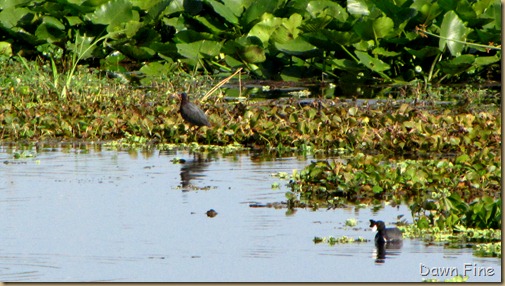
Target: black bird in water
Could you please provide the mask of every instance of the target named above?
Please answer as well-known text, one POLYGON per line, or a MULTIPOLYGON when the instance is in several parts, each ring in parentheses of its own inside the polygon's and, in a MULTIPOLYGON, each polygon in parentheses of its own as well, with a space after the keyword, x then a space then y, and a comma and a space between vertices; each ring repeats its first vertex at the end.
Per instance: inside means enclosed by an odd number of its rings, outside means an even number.
POLYGON ((189 96, 184 92, 180 94, 181 101, 180 108, 180 112, 184 120, 190 124, 198 126, 198 128, 202 126, 211 126, 204 112, 194 104, 189 101, 189 96))
POLYGON ((397 228, 386 228, 385 223, 382 221, 378 221, 370 220, 370 226, 374 231, 377 230, 377 233, 375 237, 375 243, 379 245, 383 245, 386 243, 398 243, 402 241, 402 232, 397 228))

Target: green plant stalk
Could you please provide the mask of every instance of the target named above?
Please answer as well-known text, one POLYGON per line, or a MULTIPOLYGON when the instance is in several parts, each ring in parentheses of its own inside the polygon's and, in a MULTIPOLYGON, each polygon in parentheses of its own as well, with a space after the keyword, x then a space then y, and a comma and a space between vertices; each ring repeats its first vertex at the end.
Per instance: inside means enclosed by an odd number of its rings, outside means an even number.
POLYGON ((53 75, 53 86, 55 89, 56 90, 58 89, 59 81, 59 76, 55 62, 53 58, 53 57, 50 58, 51 62, 51 66, 53 75))
POLYGON ((427 81, 430 82, 431 82, 431 81, 435 67, 436 64, 439 60, 442 54, 443 53, 438 53, 438 54, 433 61, 429 72, 427 81))
POLYGON ((463 44, 471 46, 483 48, 493 50, 502 50, 500 49, 502 48, 493 46, 480 44, 472 43, 464 41, 456 40, 457 39, 452 39, 445 37, 423 30, 422 33, 436 37, 441 39, 445 39, 445 40, 463 44))
MULTIPOLYGON (((66 92, 70 85, 78 63, 90 49, 96 46, 98 42, 105 39, 110 37, 111 35, 112 34, 107 34, 97 39, 93 42, 83 51, 82 50, 84 47, 84 42, 85 42, 84 38, 80 45, 79 56, 75 53, 72 54, 72 66, 70 71, 67 75, 67 79, 64 87, 61 93, 60 92, 60 97, 62 97, 66 98, 66 92)), ((78 40, 79 33, 77 31, 75 43, 77 44, 78 40)), ((115 33, 119 33, 122 31, 117 31, 119 32, 115 32, 115 33)), ((84 34, 84 37, 86 37, 86 34, 84 34)))
POLYGON ((359 59, 357 58, 345 48, 346 47, 341 44, 339 44, 342 49, 352 58, 353 58, 356 63, 359 63, 359 59))
POLYGON ((221 81, 208 91, 201 100, 202 102, 204 101, 213 93, 219 88, 226 83, 237 74, 241 72, 242 68, 238 68, 233 74, 221 81))

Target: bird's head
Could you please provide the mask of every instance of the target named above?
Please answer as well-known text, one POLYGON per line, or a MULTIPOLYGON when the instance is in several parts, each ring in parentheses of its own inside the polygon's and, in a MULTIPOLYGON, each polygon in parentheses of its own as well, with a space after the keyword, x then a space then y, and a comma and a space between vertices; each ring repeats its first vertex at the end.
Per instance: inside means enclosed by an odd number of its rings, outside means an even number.
POLYGON ((188 97, 187 93, 183 92, 180 94, 179 95, 180 100, 184 102, 188 101, 189 98, 188 97))

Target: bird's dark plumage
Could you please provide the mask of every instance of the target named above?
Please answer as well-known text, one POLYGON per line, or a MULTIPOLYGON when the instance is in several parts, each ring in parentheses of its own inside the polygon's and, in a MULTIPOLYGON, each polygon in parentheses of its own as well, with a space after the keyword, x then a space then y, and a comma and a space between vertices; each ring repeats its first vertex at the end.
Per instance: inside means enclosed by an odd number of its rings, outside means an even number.
POLYGON ((402 241, 402 235, 401 231, 397 228, 386 228, 385 223, 382 221, 378 221, 370 220, 370 227, 375 228, 376 228, 377 232, 375 239, 376 244, 393 243, 402 241))
POLYGON ((181 100, 180 108, 180 112, 184 120, 193 125, 199 126, 211 126, 204 112, 194 104, 190 102, 187 94, 183 92, 180 94, 181 100))

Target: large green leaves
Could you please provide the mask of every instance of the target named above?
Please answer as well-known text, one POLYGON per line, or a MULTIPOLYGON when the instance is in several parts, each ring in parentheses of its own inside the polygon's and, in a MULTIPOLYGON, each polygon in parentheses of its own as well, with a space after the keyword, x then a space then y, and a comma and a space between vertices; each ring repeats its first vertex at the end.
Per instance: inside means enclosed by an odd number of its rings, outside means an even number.
POLYGON ((214 11, 224 18, 227 21, 233 24, 238 24, 238 19, 234 13, 232 9, 231 9, 227 6, 215 0, 206 0, 206 2, 210 4, 213 7, 214 11))
POLYGON ((135 18, 132 10, 132 6, 129 0, 114 0, 102 5, 94 12, 91 18, 94 23, 99 24, 107 25, 107 31, 112 32, 116 30, 123 24, 135 18))
POLYGON ((196 42, 186 43, 182 43, 176 44, 177 49, 179 54, 187 58, 188 62, 193 65, 196 65, 201 58, 206 58, 213 57, 219 54, 222 46, 221 43, 213 41, 205 40, 194 41, 196 42))
POLYGON ((33 1, 20 0, 0 0, 0 29, 5 35, 2 41, 8 42, 14 52, 26 49, 52 57, 76 53, 83 59, 91 57, 103 59, 117 51, 131 60, 143 61, 178 62, 186 70, 203 67, 208 71, 242 67, 254 72, 257 76, 293 79, 324 73, 335 78, 352 78, 358 70, 368 70, 379 74, 382 80, 400 79, 409 74, 408 80, 430 81, 435 78, 451 80, 447 75, 460 76, 471 73, 478 73, 489 66, 498 71, 496 59, 501 57, 500 52, 493 51, 489 54, 486 44, 500 41, 501 17, 500 2, 496 0, 443 0, 439 1, 425 0, 352 0, 342 1, 320 0, 70 0, 33 1), (470 56, 451 61, 445 54, 456 56, 465 55, 466 43, 479 43, 470 56), (429 33, 430 39, 423 38, 429 33))
POLYGON ((441 27, 440 39, 439 44, 439 48, 442 52, 447 46, 453 56, 459 56, 463 50, 465 46, 463 42, 466 40, 466 36, 471 32, 471 29, 467 28, 462 21, 454 11, 448 11, 444 16, 443 21, 441 27))
POLYGON ((379 59, 372 57, 367 53, 360 51, 356 51, 356 56, 359 58, 359 62, 371 70, 377 72, 382 72, 387 70, 391 67, 390 66, 379 59))

